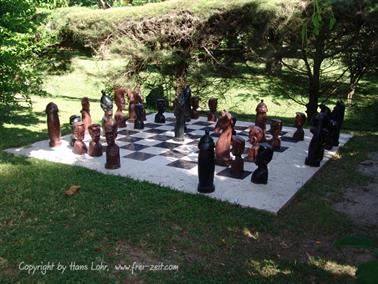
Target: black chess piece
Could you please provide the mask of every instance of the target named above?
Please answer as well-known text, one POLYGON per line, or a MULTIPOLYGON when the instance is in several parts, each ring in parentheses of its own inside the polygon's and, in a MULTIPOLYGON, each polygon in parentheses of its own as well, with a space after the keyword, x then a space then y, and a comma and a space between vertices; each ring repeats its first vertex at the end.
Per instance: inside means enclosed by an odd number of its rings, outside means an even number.
POLYGON ((143 109, 143 104, 139 103, 135 105, 136 120, 134 122, 134 129, 144 129, 143 115, 144 107, 143 109))
POLYGON ((258 150, 258 153, 255 159, 255 163, 258 167, 253 173, 251 179, 252 182, 256 184, 267 184, 268 178, 268 164, 272 159, 273 155, 273 151, 272 146, 266 143, 261 143, 258 150))
POLYGON ((324 149, 330 150, 333 146, 333 137, 335 136, 336 128, 336 121, 332 119, 331 112, 330 108, 326 106, 322 103, 320 106, 321 111, 324 115, 323 126, 327 131, 326 135, 324 137, 324 149))
POLYGON ((205 193, 209 193, 214 192, 215 188, 214 183, 215 161, 215 152, 214 150, 215 144, 213 140, 209 134, 209 130, 207 129, 204 136, 200 140, 198 144, 199 151, 198 158, 198 178, 199 176, 198 192, 205 193))
POLYGON ((316 167, 320 167, 320 162, 323 158, 324 154, 324 148, 325 140, 328 134, 328 131, 326 127, 328 118, 325 112, 321 112, 316 114, 313 120, 313 126, 310 130, 313 135, 312 139, 309 145, 308 152, 308 156, 305 160, 305 164, 309 166, 316 167))
POLYGON ((176 99, 176 103, 174 111, 174 114, 176 118, 175 129, 175 137, 174 139, 178 141, 183 141, 184 139, 185 127, 185 123, 188 117, 190 118, 190 101, 189 102, 189 108, 188 105, 188 100, 190 100, 190 93, 191 92, 189 86, 186 86, 181 93, 176 99))
POLYGON ((70 145, 73 147, 75 143, 76 140, 74 132, 74 127, 75 123, 79 122, 81 121, 81 117, 77 115, 71 115, 69 119, 69 121, 71 129, 71 134, 70 145))
POLYGON ((156 104, 156 105, 158 112, 155 116, 155 123, 165 123, 166 120, 164 114, 163 114, 165 110, 166 103, 165 99, 157 99, 156 104))
POLYGON ((232 154, 236 157, 231 162, 231 172, 234 176, 238 176, 239 177, 243 175, 244 171, 244 161, 242 157, 243 152, 244 154, 245 146, 245 139, 240 136, 236 135, 232 136, 232 154))
POLYGON ((336 104, 331 113, 331 116, 334 121, 336 121, 336 127, 332 141, 332 145, 334 146, 338 146, 339 144, 339 139, 341 127, 344 119, 345 111, 345 104, 342 102, 344 101, 339 100, 336 104))

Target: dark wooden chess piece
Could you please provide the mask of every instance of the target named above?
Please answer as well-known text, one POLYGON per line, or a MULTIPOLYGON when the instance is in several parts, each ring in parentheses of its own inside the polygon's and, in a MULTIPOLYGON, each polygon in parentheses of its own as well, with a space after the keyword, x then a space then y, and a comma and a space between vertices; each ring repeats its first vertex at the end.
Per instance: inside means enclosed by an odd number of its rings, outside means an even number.
POLYGON ((249 141, 252 145, 251 149, 248 152, 248 153, 247 159, 250 161, 255 161, 255 159, 258 153, 259 145, 261 144, 259 144, 263 137, 263 131, 260 127, 256 126, 251 126, 249 132, 249 141))
POLYGON ((88 152, 89 155, 95 157, 102 156, 103 152, 103 149, 101 143, 100 144, 101 126, 98 124, 92 124, 88 129, 90 135, 92 139, 89 143, 89 147, 88 152))
POLYGON ((77 122, 76 121, 73 125, 74 129, 74 133, 75 141, 73 147, 73 151, 75 154, 82 155, 86 153, 87 153, 87 148, 84 142, 83 141, 85 137, 85 126, 83 122, 81 121, 77 122))
POLYGON ((183 92, 184 92, 185 96, 185 122, 190 122, 191 118, 191 99, 192 95, 191 94, 191 90, 189 85, 185 85, 183 92))
POLYGON ((235 176, 243 176, 244 168, 244 161, 242 157, 243 152, 244 154, 245 146, 245 139, 240 136, 234 135, 236 136, 232 136, 232 153, 235 157, 235 159, 231 161, 231 173, 235 176))
POLYGON ((232 135, 236 135, 235 125, 236 125, 237 120, 235 115, 233 113, 232 115, 231 113, 233 122, 232 129, 232 135))
POLYGON ((323 112, 316 114, 313 120, 313 125, 310 130, 313 136, 309 145, 307 158, 305 160, 305 164, 309 166, 315 167, 319 167, 324 155, 324 149, 325 139, 328 134, 328 131, 325 126, 327 122, 327 115, 323 112))
POLYGON ((81 102, 82 106, 81 114, 83 123, 84 123, 85 129, 85 133, 88 133, 88 128, 92 123, 91 117, 90 114, 90 106, 89 99, 88 97, 84 97, 81 102))
POLYGON ((139 103, 135 105, 136 120, 134 122, 134 129, 144 129, 143 115, 144 109, 143 104, 139 103))
POLYGON ((199 151, 198 158, 198 178, 199 176, 198 192, 205 193, 209 193, 214 192, 215 188, 214 183, 215 161, 215 154, 214 149, 215 145, 213 140, 209 134, 209 130, 205 130, 205 134, 200 140, 198 144, 199 151))
POLYGON ((256 114, 255 125, 261 128, 263 131, 264 137, 263 135, 263 140, 265 140, 265 135, 267 118, 267 114, 268 110, 267 106, 264 102, 264 100, 260 100, 262 101, 257 105, 256 110, 256 114))
POLYGON ((119 87, 115 89, 115 96, 114 96, 116 107, 117 105, 117 110, 115 113, 114 118, 118 128, 122 128, 127 127, 126 123, 126 119, 124 113, 123 114, 123 110, 125 107, 125 89, 119 87))
POLYGON ((199 112, 196 110, 199 108, 199 104, 200 98, 198 96, 195 96, 191 97, 191 107, 192 105, 191 114, 191 119, 198 119, 199 117, 199 112))
POLYGON ((81 120, 80 116, 76 115, 71 115, 69 119, 69 121, 71 129, 71 134, 70 145, 73 147, 75 143, 76 139, 75 132, 75 123, 81 122, 81 120))
POLYGON ((229 112, 222 111, 222 116, 218 120, 214 129, 216 133, 222 130, 222 133, 219 138, 216 144, 215 152, 216 156, 216 165, 227 166, 231 163, 230 151, 232 132, 233 121, 232 116, 229 112))
POLYGON ((48 103, 45 111, 47 115, 47 117, 48 135, 50 140, 49 143, 49 147, 53 147, 57 146, 61 144, 60 137, 60 122, 58 114, 58 108, 56 104, 52 102, 48 103))
MULTIPOLYGON (((136 104, 138 103, 143 105, 144 101, 144 97, 142 96, 141 91, 139 86, 136 86, 134 90, 134 99, 136 104)), ((146 121, 146 113, 144 107, 143 110, 142 117, 143 121, 146 121)))
POLYGON ((338 146, 339 144, 339 139, 341 127, 344 119, 345 111, 345 106, 343 102, 344 101, 339 100, 336 104, 331 113, 331 116, 334 121, 336 121, 336 129, 333 137, 332 144, 334 146, 338 146))
POLYGON ((303 125, 304 125, 306 120, 306 116, 304 113, 298 112, 296 113, 295 122, 295 126, 297 129, 294 134, 292 138, 296 141, 303 141, 304 139, 304 132, 303 125))
POLYGON ((107 143, 106 152, 106 161, 105 168, 108 169, 116 169, 120 168, 120 154, 119 147, 115 142, 117 132, 117 128, 116 125, 112 125, 114 126, 109 126, 106 130, 105 135, 107 143))
POLYGON ((217 109, 217 105, 218 101, 217 98, 210 98, 208 102, 208 106, 210 110, 210 112, 208 116, 208 122, 213 122, 214 124, 217 120, 217 114, 216 116, 217 109))
POLYGON ((323 123, 323 127, 327 130, 327 134, 324 139, 324 149, 331 150, 333 146, 333 142, 337 129, 337 123, 336 121, 332 119, 331 111, 330 108, 323 104, 320 105, 321 113, 323 113, 325 118, 323 123))
POLYGON ((185 124, 187 117, 190 116, 190 108, 188 108, 188 101, 190 98, 190 87, 189 89, 187 85, 182 91, 178 97, 176 98, 176 102, 174 112, 175 118, 176 116, 175 131, 175 137, 174 139, 178 141, 184 141, 185 124))
POLYGON ((101 108, 103 109, 104 113, 102 120, 103 133, 106 133, 106 128, 108 128, 111 126, 116 125, 116 123, 113 118, 113 106, 112 99, 107 95, 106 95, 105 91, 100 91, 102 92, 102 96, 100 101, 101 103, 101 108))
POLYGON ((251 179, 252 182, 256 184, 267 184, 268 178, 268 164, 272 159, 273 155, 273 151, 272 146, 266 143, 261 143, 255 160, 255 164, 259 167, 253 172, 251 179))
POLYGON ((156 115, 155 116, 155 123, 165 123, 165 117, 163 113, 164 113, 165 109, 166 103, 165 99, 158 99, 157 98, 156 105, 158 111, 156 115))
POLYGON ((128 97, 129 105, 128 110, 129 114, 128 119, 129 122, 134 122, 136 118, 135 107, 136 102, 135 101, 134 96, 130 89, 128 89, 128 97))
POLYGON ((272 119, 271 122, 271 126, 270 131, 272 135, 272 140, 271 138, 270 143, 272 146, 273 150, 279 150, 281 147, 281 141, 280 136, 282 128, 282 121, 278 119, 272 119))

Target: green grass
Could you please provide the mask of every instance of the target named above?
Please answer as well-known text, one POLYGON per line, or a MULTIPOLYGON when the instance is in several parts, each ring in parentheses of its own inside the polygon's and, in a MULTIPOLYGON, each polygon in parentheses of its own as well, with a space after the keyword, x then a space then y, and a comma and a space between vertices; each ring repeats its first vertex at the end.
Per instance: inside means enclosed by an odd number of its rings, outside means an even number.
MULTIPOLYGON (((356 172, 357 164, 366 158, 368 152, 375 151, 378 143, 375 108, 377 99, 367 94, 376 89, 371 77, 362 87, 360 95, 366 98, 356 100, 356 105, 347 110, 345 127, 353 131, 354 137, 341 151, 339 157, 326 164, 278 216, 214 200, 202 195, 192 195, 174 191, 160 186, 116 176, 106 175, 83 168, 58 164, 0 153, 0 283, 128 283, 133 282, 160 283, 247 283, 352 283, 356 264, 353 259, 346 257, 348 251, 335 248, 332 243, 346 234, 358 233, 377 234, 376 228, 355 228, 348 218, 334 211, 330 204, 335 200, 339 200, 344 187, 366 184, 369 180, 356 172), (62 274, 55 270, 31 275, 18 269, 21 261, 30 264, 53 262, 68 265, 72 262, 89 266, 87 271, 67 271, 62 274), (179 264, 178 272, 115 272, 115 264, 133 264, 179 264), (73 184, 81 184, 81 190, 69 199, 62 194, 73 184), (110 267, 109 271, 100 272, 89 270, 92 262, 96 264, 103 262, 110 267), (354 126, 357 122, 364 125, 365 132, 354 126)), ((102 114, 99 104, 100 91, 107 83, 108 72, 123 63, 118 61, 100 61, 78 54, 56 60, 56 69, 50 70, 44 88, 50 93, 49 97, 33 97, 33 111, 19 113, 13 121, 0 128, 0 150, 48 138, 44 108, 51 100, 58 104, 64 133, 68 133, 68 119, 71 114, 80 114, 82 96, 91 98, 91 113, 94 121, 100 121, 102 114)), ((256 101, 263 95, 269 107, 269 115, 281 117, 288 126, 298 106, 281 96, 280 87, 284 82, 256 74, 246 80, 231 79, 225 99, 220 99, 220 107, 227 107, 237 113, 241 120, 253 117, 256 101)))

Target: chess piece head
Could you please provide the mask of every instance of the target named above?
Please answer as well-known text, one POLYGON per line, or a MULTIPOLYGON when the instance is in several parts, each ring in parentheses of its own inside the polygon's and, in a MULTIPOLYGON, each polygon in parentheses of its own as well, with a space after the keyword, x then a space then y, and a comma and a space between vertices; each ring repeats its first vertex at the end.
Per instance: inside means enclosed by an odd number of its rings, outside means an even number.
POLYGON ((139 103, 143 103, 144 97, 142 96, 140 86, 136 86, 134 90, 134 99, 139 103))
POLYGON ((260 127, 256 126, 251 126, 249 132, 249 140, 252 145, 256 145, 255 144, 260 142, 262 139, 264 135, 263 131, 260 127))
POLYGON ((57 114, 59 110, 58 111, 58 107, 55 103, 51 102, 48 104, 47 104, 45 112, 47 113, 45 114, 51 115, 55 115, 57 114))
POLYGON ((225 130, 228 128, 232 128, 233 123, 233 119, 232 114, 224 110, 223 112, 222 110, 222 114, 221 116, 218 120, 214 129, 214 132, 218 132, 221 130, 225 130))
POLYGON ((321 112, 328 116, 330 116, 331 112, 330 108, 323 104, 320 104, 319 107, 321 110, 321 112))
POLYGON ((298 128, 302 128, 306 120, 306 116, 305 114, 300 112, 296 112, 295 123, 295 127, 298 128))
POLYGON ((211 112, 215 112, 217 111, 217 107, 218 99, 216 98, 210 98, 208 102, 208 106, 211 112))
POLYGON ((257 166, 266 166, 272 159, 273 155, 273 151, 272 146, 266 143, 262 143, 259 148, 258 153, 255 159, 255 162, 257 166))
POLYGON ((114 125, 109 125, 105 130, 105 136, 108 146, 111 146, 115 144, 116 135, 117 127, 114 125))
POLYGON ((90 136, 91 136, 93 141, 97 143, 98 142, 100 141, 101 130, 101 126, 98 124, 93 124, 88 128, 89 132, 90 136))
POLYGON ((77 121, 79 122, 74 122, 73 126, 74 130, 73 129, 73 134, 76 139, 81 141, 84 140, 85 134, 85 127, 83 122, 81 121, 77 121))
POLYGON ((115 103, 117 107, 117 109, 121 111, 122 110, 125 108, 125 91, 124 89, 119 87, 120 88, 116 88, 115 93, 115 103))
POLYGON ((237 157, 239 156, 239 157, 243 154, 245 147, 245 139, 240 136, 234 135, 236 136, 232 136, 232 154, 237 157))
POLYGON ((105 94, 105 91, 102 91, 102 96, 100 101, 101 103, 101 107, 105 113, 107 113, 112 112, 113 108, 113 105, 112 100, 109 96, 105 94))
POLYGON ((165 99, 157 99, 156 104, 157 110, 160 112, 164 112, 165 110, 166 103, 165 99))
POLYGON ((280 133, 282 129, 282 121, 278 119, 272 119, 271 122, 271 132, 273 136, 279 136, 280 133))
POLYGON ((258 104, 256 108, 256 112, 259 114, 264 114, 268 112, 268 110, 267 106, 264 102, 264 100, 261 100, 259 104, 258 104))
POLYGON ((195 109, 199 108, 199 104, 200 98, 198 96, 194 96, 192 97, 191 98, 191 104, 193 109, 195 109))
POLYGON ((71 115, 69 119, 70 125, 72 128, 74 127, 75 123, 81 122, 81 117, 77 115, 71 115))
POLYGON ((90 108, 90 104, 89 99, 88 97, 83 97, 81 102, 82 106, 82 110, 88 112, 89 112, 90 108))

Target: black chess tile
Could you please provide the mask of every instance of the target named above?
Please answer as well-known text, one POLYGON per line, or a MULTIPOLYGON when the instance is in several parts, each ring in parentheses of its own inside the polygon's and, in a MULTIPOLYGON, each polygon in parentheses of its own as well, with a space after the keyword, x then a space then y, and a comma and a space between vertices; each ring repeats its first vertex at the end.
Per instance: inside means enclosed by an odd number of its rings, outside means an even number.
MULTIPOLYGON (((280 136, 285 136, 283 135, 287 134, 287 131, 281 131, 280 136)), ((271 130, 267 130, 269 131, 266 131, 266 133, 271 135, 271 133, 272 135, 271 130)))
POLYGON ((202 135, 195 134, 189 133, 185 135, 187 136, 187 137, 191 139, 198 139, 202 137, 202 135))
POLYGON ((141 152, 135 152, 122 157, 136 160, 143 161, 144 161, 153 157, 157 155, 141 152))
POLYGON ((196 162, 183 160, 178 160, 173 162, 169 164, 166 165, 169 166, 179 168, 186 169, 190 169, 194 168, 197 164, 196 162))
POLYGON ((165 156, 177 158, 179 159, 187 155, 188 154, 185 154, 175 150, 170 150, 166 152, 160 154, 161 156, 165 156))
POLYGON ((135 134, 140 132, 138 131, 126 129, 119 131, 118 134, 124 135, 128 136, 126 135, 130 135, 135 134))
POLYGON ((243 180, 244 179, 252 173, 249 171, 243 171, 242 175, 236 175, 231 172, 231 168, 225 168, 225 169, 218 173, 217 174, 218 176, 222 176, 231 178, 243 180))
POLYGON ((275 149, 274 152, 278 152, 281 153, 288 149, 290 147, 281 146, 280 149, 275 149))
POLYGON ((147 128, 154 128, 162 126, 162 124, 149 123, 145 123, 144 126, 147 128))
POLYGON ((117 139, 117 141, 128 142, 134 143, 135 142, 142 140, 143 138, 134 137, 130 136, 127 136, 123 137, 119 139, 117 139))
POLYGON ((249 133, 242 131, 241 132, 237 132, 237 135, 247 137, 249 137, 249 133))
POLYGON ((209 123, 205 121, 200 121, 192 123, 193 125, 208 126, 209 126, 209 123))
POLYGON ((242 131, 247 130, 250 128, 247 126, 235 126, 234 129, 237 130, 242 131))
POLYGON ((176 121, 175 117, 169 117, 165 119, 167 120, 165 121, 169 121, 172 122, 176 121))
POLYGON ((294 143, 300 142, 294 139, 293 138, 293 137, 286 136, 282 136, 281 139, 282 141, 294 143))
POLYGON ((165 135, 158 134, 154 136, 147 138, 150 139, 160 141, 166 141, 172 139, 173 137, 165 135))
POLYGON ((157 129, 147 129, 149 130, 145 130, 144 132, 149 133, 153 133, 160 134, 166 132, 167 132, 167 130, 157 129))
POLYGON ((184 132, 187 133, 189 133, 194 131, 197 129, 191 129, 187 127, 186 126, 184 132))
POLYGON ((153 146, 156 147, 168 149, 173 149, 183 144, 179 144, 170 142, 162 142, 153 146))
POLYGON ((150 147, 148 146, 147 146, 135 143, 132 143, 125 145, 119 148, 135 151, 139 151, 145 148, 150 147))

